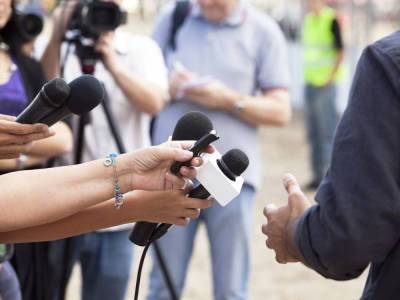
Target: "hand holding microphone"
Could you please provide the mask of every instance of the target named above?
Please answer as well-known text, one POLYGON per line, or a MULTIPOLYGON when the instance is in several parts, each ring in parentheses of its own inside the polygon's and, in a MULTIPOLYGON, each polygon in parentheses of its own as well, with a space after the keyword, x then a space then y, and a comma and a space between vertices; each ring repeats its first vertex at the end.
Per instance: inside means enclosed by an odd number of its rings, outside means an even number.
POLYGON ((18 158, 21 153, 27 153, 31 147, 32 142, 50 137, 55 134, 46 125, 42 124, 22 124, 15 122, 15 117, 3 115, 0 115, 0 159, 9 159, 18 158))

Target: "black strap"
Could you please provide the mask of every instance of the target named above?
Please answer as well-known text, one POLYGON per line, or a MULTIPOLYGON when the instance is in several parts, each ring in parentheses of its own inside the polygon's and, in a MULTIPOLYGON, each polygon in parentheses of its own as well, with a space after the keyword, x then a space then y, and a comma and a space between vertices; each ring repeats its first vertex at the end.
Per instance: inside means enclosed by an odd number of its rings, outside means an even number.
POLYGON ((178 0, 176 3, 175 8, 173 14, 172 24, 168 43, 172 50, 176 50, 176 35, 178 31, 181 27, 185 21, 186 17, 187 17, 190 10, 191 4, 192 3, 188 0, 178 0))

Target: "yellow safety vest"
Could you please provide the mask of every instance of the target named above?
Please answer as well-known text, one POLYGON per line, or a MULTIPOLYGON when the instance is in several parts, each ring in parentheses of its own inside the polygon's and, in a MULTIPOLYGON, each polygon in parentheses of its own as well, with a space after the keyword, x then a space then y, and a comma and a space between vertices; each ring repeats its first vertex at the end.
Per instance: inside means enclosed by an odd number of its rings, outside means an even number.
MULTIPOLYGON (((334 36, 332 30, 332 25, 336 15, 333 9, 329 8, 324 8, 319 15, 311 14, 311 13, 307 15, 304 23, 303 34, 304 56, 304 75, 306 83, 316 86, 322 86, 326 84, 333 71, 338 52, 334 45, 334 36)), ((336 81, 342 78, 342 67, 339 67, 336 77, 336 81)))

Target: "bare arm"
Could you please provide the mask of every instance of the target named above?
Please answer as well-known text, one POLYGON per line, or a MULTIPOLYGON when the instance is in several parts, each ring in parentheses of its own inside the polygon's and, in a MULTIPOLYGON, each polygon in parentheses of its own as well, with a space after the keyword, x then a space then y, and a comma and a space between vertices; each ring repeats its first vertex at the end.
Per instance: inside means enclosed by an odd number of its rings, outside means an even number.
POLYGON ((125 201, 124 205, 121 209, 117 210, 113 208, 114 201, 110 200, 84 210, 66 218, 44 225, 13 231, 0 233, 0 242, 10 243, 31 242, 45 241, 59 239, 77 235, 108 227, 140 221, 160 222, 179 225, 187 225, 188 221, 186 218, 194 219, 198 217, 199 213, 198 209, 204 209, 212 206, 212 200, 203 200, 188 198, 185 196, 183 191, 165 191, 155 192, 135 191, 125 194, 125 201))
POLYGON ((222 109, 235 113, 238 117, 247 122, 254 125, 265 125, 284 126, 291 120, 291 108, 289 94, 286 89, 275 89, 266 92, 261 96, 247 96, 233 95, 225 100, 227 101, 223 104, 222 109), (238 112, 235 108, 235 104, 239 101, 243 108, 238 112))
POLYGON ((69 127, 63 122, 59 122, 51 127, 55 133, 54 136, 47 139, 36 142, 29 151, 28 154, 38 157, 41 157, 45 160, 59 155, 66 154, 72 151, 73 146, 73 142, 72 133, 69 127))
MULTIPOLYGON (((113 167, 104 167, 104 160, 98 160, 80 165, 38 170, 16 172, 0 176, 0 232, 9 231, 49 223, 66 217, 111 198, 114 194, 113 175, 113 167)), ((122 155, 117 158, 116 171, 120 182, 121 192, 126 192, 133 189, 152 190, 163 190, 168 182, 171 187, 181 188, 184 180, 166 173, 172 160, 185 161, 192 159, 192 153, 181 149, 190 147, 193 142, 170 142, 169 144, 160 146, 140 149, 132 153, 122 155)), ((195 158, 191 162, 197 166, 202 162, 195 158)), ((194 170, 189 170, 188 177, 194 177, 194 170)))
POLYGON ((145 81, 136 75, 129 72, 123 69, 118 67, 115 63, 109 70, 115 81, 129 101, 133 104, 138 107, 138 109, 151 115, 154 115, 161 111, 165 104, 167 98, 166 91, 155 85, 145 81))

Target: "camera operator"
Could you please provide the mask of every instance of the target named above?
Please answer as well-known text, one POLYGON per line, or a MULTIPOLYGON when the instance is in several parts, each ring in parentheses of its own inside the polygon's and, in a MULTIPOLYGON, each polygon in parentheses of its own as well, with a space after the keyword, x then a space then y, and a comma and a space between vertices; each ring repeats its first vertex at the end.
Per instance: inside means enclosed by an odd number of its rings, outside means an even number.
MULTIPOLYGON (((0 0, 0 114, 4 114, 16 116, 28 105, 40 89, 44 82, 44 76, 40 65, 28 55, 23 48, 25 44, 32 41, 41 31, 43 24, 41 18, 17 10, 15 1, 9 0, 0 0)), ((72 136, 68 127, 61 122, 52 127, 57 136, 38 141, 33 144, 29 142, 51 135, 47 128, 39 125, 27 126, 10 125, 8 117, 3 117, 0 123, 3 129, 0 137, 3 144, 0 148, 1 155, 0 164, 0 174, 20 169, 40 167, 50 159, 64 153, 69 152, 72 148, 72 136)), ((2 299, 21 299, 17 278, 10 265, 6 261, 0 273, 0 292, 2 299)), ((0 256, 0 261, 11 258, 13 246, 9 245, 0 245, 3 250, 0 256)))
MULTIPOLYGON (((97 27, 107 28, 108 24, 94 24, 91 18, 82 16, 82 6, 86 6, 90 14, 96 15, 98 6, 106 4, 101 12, 108 15, 100 20, 106 23, 120 10, 120 1, 82 1, 78 3, 69 1, 57 9, 54 14, 53 34, 42 58, 43 66, 49 79, 55 76, 64 68, 66 80, 74 77, 82 72, 93 71, 95 76, 102 81, 109 96, 108 103, 115 119, 117 128, 121 135, 122 142, 128 152, 150 144, 150 116, 158 113, 166 103, 168 86, 167 75, 161 52, 156 43, 147 37, 128 34, 110 26, 110 30, 98 29, 97 27), (79 31, 73 46, 75 54, 68 57, 64 66, 60 66, 66 47, 62 42, 71 31, 79 31), (82 50, 80 39, 93 40, 92 50, 87 47, 82 50), (98 60, 97 64, 88 67, 83 63, 89 54, 89 60, 98 60), (117 11, 111 9, 113 4, 117 11)), ((91 233, 74 239, 76 246, 69 257, 70 263, 66 268, 72 270, 74 261, 79 260, 82 268, 83 284, 82 299, 108 299, 123 300, 129 279, 134 247, 127 239, 132 225, 123 226, 91 233)), ((82 154, 83 162, 102 157, 111 151, 117 151, 108 123, 102 108, 97 108, 91 114, 91 122, 85 126, 82 154)), ((163 195, 145 191, 141 197, 150 201, 163 195)), ((170 198, 169 192, 165 191, 163 197, 170 198)))

